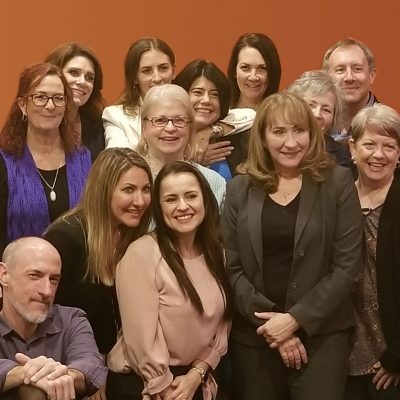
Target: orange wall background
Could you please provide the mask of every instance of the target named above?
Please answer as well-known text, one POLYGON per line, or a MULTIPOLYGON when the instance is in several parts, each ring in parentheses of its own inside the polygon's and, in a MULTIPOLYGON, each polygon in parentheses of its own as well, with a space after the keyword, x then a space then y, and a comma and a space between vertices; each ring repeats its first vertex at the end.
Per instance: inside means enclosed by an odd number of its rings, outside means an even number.
POLYGON ((48 0, 3 0, 0 11, 0 42, 1 46, 0 75, 0 125, 2 125, 16 93, 19 74, 26 65, 42 60, 46 54, 58 44, 69 41, 81 42, 93 48, 99 56, 104 72, 104 85, 103 94, 109 104, 115 101, 123 87, 123 64, 125 55, 131 43, 143 36, 157 36, 168 42, 176 53, 178 71, 190 60, 200 57, 212 60, 225 71, 232 46, 239 35, 246 32, 261 32, 270 36, 276 44, 281 58, 282 72, 281 89, 306 70, 319 68, 325 50, 338 40, 347 36, 351 36, 365 42, 373 51, 377 61, 378 73, 374 86, 374 92, 381 101, 400 111, 398 63, 398 17, 399 11, 398 0, 383 0, 376 2, 369 0, 279 0, 204 0, 200 1, 180 0, 70 0, 66 1, 48 0))

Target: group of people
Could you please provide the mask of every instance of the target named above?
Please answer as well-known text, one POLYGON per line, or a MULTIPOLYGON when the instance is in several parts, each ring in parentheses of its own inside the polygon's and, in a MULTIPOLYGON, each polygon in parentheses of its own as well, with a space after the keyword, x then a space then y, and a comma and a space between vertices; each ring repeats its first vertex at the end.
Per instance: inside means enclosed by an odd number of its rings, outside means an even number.
POLYGON ((143 38, 132 44, 125 59, 125 88, 116 104, 106 107, 101 94, 103 79, 100 61, 91 49, 73 42, 55 48, 43 62, 28 67, 22 72, 17 94, 0 135, 0 251, 4 251, 0 270, 3 304, 0 314, 0 395, 8 398, 65 400, 89 396, 94 400, 134 399, 189 400, 233 399, 238 400, 351 400, 400 399, 400 364, 400 177, 397 170, 400 154, 400 114, 377 101, 371 90, 377 68, 370 48, 351 37, 338 42, 325 53, 322 70, 306 72, 279 93, 281 67, 278 52, 272 40, 262 33, 243 34, 234 45, 226 75, 213 63, 203 59, 193 60, 176 75, 175 56, 168 44, 157 38, 143 38))

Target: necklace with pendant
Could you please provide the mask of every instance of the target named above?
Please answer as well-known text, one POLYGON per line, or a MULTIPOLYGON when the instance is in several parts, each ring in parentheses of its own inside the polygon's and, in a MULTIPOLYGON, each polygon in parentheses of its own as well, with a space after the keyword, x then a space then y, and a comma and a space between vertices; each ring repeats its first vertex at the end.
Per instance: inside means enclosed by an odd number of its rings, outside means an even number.
POLYGON ((49 184, 38 169, 37 170, 41 178, 45 184, 50 190, 50 194, 49 196, 51 201, 54 202, 56 201, 57 197, 56 193, 54 190, 57 180, 60 167, 61 167, 61 162, 58 168, 57 168, 54 180, 52 185, 49 184))

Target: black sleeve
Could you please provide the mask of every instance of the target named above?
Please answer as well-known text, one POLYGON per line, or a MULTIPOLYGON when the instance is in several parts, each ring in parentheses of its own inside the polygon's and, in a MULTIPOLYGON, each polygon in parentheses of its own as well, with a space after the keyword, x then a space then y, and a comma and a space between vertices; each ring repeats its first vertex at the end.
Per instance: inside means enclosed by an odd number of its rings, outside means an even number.
POLYGON ((105 142, 104 129, 101 117, 100 115, 98 118, 90 117, 85 114, 80 114, 81 120, 81 128, 82 144, 86 146, 90 150, 92 162, 94 162, 98 155, 105 147, 105 142))
POLYGON ((66 220, 62 220, 51 226, 49 230, 42 237, 50 242, 59 252, 62 262, 62 268, 61 277, 55 299, 55 303, 68 306, 76 306, 75 290, 84 277, 84 267, 86 264, 86 258, 85 241, 83 229, 78 219, 74 217, 66 220))

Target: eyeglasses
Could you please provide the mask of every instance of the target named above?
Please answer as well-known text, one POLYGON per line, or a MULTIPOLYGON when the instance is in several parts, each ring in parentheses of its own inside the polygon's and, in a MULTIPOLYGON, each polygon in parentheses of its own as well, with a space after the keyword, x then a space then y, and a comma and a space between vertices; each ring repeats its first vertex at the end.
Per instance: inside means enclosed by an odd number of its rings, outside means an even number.
POLYGON ((62 107, 66 105, 67 103, 67 99, 65 95, 58 95, 50 96, 43 94, 34 94, 30 96, 29 96, 32 100, 33 102, 36 106, 45 107, 50 99, 51 99, 55 107, 62 107))
POLYGON ((146 120, 151 121, 152 125, 156 127, 163 127, 167 126, 170 121, 171 121, 174 126, 178 128, 182 128, 186 127, 190 124, 191 120, 188 118, 180 116, 177 116, 172 118, 168 118, 164 116, 158 116, 151 118, 145 117, 144 120, 146 120))

